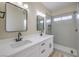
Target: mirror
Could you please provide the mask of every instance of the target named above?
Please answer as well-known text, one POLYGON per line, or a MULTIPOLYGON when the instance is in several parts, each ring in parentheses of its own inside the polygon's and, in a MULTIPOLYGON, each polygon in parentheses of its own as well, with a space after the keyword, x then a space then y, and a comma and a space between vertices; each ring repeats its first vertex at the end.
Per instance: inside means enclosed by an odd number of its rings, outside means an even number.
POLYGON ((37 18, 37 31, 39 31, 43 32, 44 30, 44 17, 38 15, 37 18))
POLYGON ((27 25, 26 27, 27 23, 26 24, 27 20, 27 11, 24 9, 18 6, 8 2, 6 4, 5 2, 6 10, 6 31, 10 32, 11 30, 11 32, 14 31, 18 32, 19 31, 26 31, 27 29, 27 25))
POLYGON ((46 19, 46 34, 47 34, 51 35, 52 33, 52 17, 51 16, 47 16, 46 19))

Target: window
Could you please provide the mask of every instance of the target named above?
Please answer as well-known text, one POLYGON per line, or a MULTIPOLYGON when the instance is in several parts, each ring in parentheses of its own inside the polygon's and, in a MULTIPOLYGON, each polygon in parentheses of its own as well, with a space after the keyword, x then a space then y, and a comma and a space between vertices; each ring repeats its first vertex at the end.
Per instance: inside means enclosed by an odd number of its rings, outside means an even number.
POLYGON ((62 17, 62 20, 72 19, 72 15, 68 16, 66 16, 62 17))
POLYGON ((61 17, 57 18, 54 18, 54 21, 60 21, 61 19, 61 17))
POLYGON ((69 15, 69 16, 57 17, 59 18, 54 18, 54 21, 60 21, 65 20, 72 19, 72 15, 69 15))
POLYGON ((79 14, 76 14, 76 18, 79 19, 79 14))

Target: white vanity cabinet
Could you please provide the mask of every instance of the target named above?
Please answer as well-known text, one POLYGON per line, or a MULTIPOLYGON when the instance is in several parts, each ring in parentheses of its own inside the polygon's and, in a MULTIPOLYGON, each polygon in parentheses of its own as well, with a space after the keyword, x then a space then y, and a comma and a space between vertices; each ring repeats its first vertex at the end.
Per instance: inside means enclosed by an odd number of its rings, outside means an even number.
POLYGON ((36 44, 25 49, 11 56, 14 57, 48 57, 53 51, 53 37, 51 37, 49 38, 44 40, 36 44))

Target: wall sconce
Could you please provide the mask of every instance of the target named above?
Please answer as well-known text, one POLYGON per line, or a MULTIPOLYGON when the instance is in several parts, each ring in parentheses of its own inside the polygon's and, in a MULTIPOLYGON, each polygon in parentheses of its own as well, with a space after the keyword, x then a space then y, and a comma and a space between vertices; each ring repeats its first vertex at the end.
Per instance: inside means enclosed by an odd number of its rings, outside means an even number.
POLYGON ((0 11, 0 18, 4 18, 5 12, 0 11))

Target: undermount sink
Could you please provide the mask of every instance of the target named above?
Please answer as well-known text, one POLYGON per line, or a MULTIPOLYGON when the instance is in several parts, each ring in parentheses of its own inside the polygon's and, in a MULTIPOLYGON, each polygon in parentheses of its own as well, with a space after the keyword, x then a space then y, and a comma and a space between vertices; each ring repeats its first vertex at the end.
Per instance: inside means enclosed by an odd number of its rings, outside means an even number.
POLYGON ((33 42, 29 40, 25 40, 23 41, 16 42, 12 44, 11 43, 11 47, 15 48, 18 47, 28 44, 32 43, 33 42))

